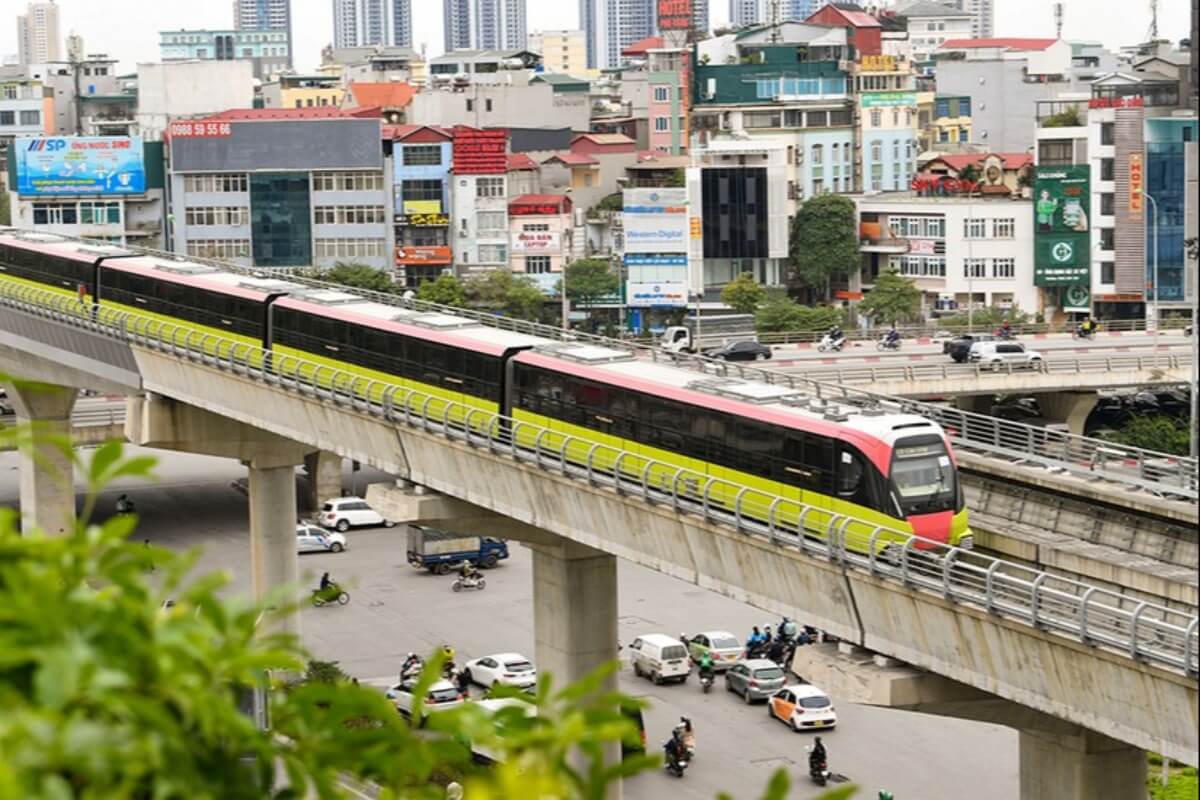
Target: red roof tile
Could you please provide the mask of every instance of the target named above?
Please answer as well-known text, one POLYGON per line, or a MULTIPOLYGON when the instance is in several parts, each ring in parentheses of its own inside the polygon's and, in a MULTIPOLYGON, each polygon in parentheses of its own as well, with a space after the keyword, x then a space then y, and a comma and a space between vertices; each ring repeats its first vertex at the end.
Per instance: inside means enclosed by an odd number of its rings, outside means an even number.
POLYGON ((565 165, 570 166, 595 165, 599 163, 596 159, 586 154, 567 151, 559 151, 541 163, 548 163, 556 160, 565 165))
POLYGON ((530 170, 539 170, 539 165, 532 158, 523 153, 516 153, 507 155, 507 171, 530 170))
POLYGON ((418 131, 426 130, 434 132, 447 140, 451 140, 451 134, 448 130, 434 126, 414 124, 399 124, 395 125, 383 125, 383 138, 387 140, 402 140, 407 138, 418 131))
POLYGON ((374 106, 389 109, 403 108, 409 104, 417 90, 410 84, 399 82, 351 82, 349 88, 356 105, 361 107, 374 106))
POLYGON ((630 56, 636 56, 645 55, 649 49, 660 49, 664 47, 664 39, 661 37, 648 37, 630 44, 621 50, 621 55, 630 56))
POLYGON ((1003 48, 1013 50, 1042 51, 1054 44, 1058 40, 1047 38, 1000 37, 1000 38, 960 39, 948 40, 941 45, 941 50, 960 49, 1003 48))
POLYGON ((1022 152, 1014 152, 1010 153, 987 153, 953 154, 941 155, 929 162, 925 166, 937 161, 944 163, 957 173, 969 165, 981 166, 986 158, 993 155, 1001 158, 1004 170, 1019 170, 1032 163, 1034 159, 1030 153, 1022 152))
POLYGON ((299 108, 265 108, 229 109, 203 119, 211 121, 244 121, 298 119, 350 118, 356 117, 377 118, 382 115, 378 107, 366 107, 351 109, 343 109, 332 106, 315 106, 299 108))
POLYGON ((565 205, 569 207, 570 199, 568 195, 562 194, 525 194, 512 199, 509 204, 512 205, 555 205, 562 207, 565 205))

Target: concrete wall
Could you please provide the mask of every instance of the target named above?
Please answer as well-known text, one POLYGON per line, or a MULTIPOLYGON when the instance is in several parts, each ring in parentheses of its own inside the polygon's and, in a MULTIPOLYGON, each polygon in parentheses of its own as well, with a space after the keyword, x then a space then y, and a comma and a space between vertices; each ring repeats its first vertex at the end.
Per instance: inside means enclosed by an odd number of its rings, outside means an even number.
POLYGON ((545 84, 509 85, 505 84, 489 85, 473 83, 462 92, 439 90, 416 93, 408 110, 408 118, 426 125, 442 126, 467 125, 479 128, 527 127, 533 124, 545 128, 567 128, 583 133, 589 129, 590 107, 588 94, 584 92, 554 92, 551 86, 545 84))
POLYGON ((249 108, 253 105, 254 93, 253 65, 248 60, 232 61, 197 61, 138 64, 138 106, 137 121, 142 136, 148 140, 160 140, 170 119, 211 114, 233 108, 249 108))

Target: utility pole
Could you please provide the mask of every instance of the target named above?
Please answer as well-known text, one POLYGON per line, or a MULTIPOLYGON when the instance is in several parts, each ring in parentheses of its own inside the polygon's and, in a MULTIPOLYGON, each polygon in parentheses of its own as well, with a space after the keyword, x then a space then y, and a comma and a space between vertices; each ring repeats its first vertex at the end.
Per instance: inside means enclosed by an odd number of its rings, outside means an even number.
POLYGON ((1155 369, 1159 368, 1159 338, 1161 325, 1160 314, 1160 295, 1158 265, 1158 252, 1159 218, 1157 204, 1154 197, 1142 189, 1138 189, 1138 193, 1148 199, 1152 203, 1154 232, 1153 243, 1152 289, 1154 303, 1152 312, 1147 298, 1145 309, 1145 323, 1148 329, 1152 318, 1154 322, 1153 344, 1155 369))

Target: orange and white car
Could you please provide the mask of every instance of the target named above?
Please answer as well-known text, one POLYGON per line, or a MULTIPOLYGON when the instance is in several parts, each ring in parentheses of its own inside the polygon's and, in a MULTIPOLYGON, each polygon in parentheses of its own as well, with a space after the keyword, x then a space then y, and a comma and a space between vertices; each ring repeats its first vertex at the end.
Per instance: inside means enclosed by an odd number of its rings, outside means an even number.
POLYGON ((810 684, 794 684, 782 688, 771 697, 767 704, 768 713, 773 717, 787 724, 796 732, 807 729, 833 728, 837 722, 837 715, 832 701, 827 694, 817 687, 810 684))

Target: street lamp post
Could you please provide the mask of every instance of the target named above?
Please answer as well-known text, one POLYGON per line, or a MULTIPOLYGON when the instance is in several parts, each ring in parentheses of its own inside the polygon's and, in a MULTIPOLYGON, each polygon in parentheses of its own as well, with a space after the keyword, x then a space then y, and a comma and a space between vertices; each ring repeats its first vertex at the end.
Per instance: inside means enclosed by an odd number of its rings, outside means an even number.
POLYGON ((561 327, 564 332, 569 331, 569 315, 570 307, 567 289, 567 272, 569 265, 564 257, 563 261, 561 283, 561 327))
MULTIPOLYGON (((1154 197, 1140 187, 1137 192, 1150 201, 1152 205, 1154 233, 1152 279, 1154 332, 1153 344, 1155 369, 1159 368, 1159 337, 1161 325, 1160 318, 1160 296, 1158 266, 1158 252, 1159 218, 1157 203, 1154 197)), ((1145 312, 1146 325, 1149 326, 1151 315, 1150 306, 1147 301, 1145 312)))

